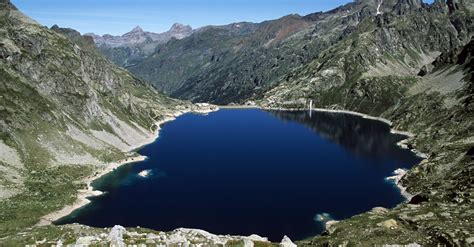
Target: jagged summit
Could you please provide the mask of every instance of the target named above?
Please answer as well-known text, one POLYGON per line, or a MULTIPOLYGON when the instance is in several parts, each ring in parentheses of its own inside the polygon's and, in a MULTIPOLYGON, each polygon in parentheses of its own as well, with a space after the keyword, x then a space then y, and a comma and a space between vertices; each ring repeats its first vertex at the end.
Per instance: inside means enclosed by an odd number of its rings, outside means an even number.
POLYGON ((136 26, 136 27, 132 29, 129 33, 141 33, 145 31, 139 26, 136 26))
POLYGON ((101 36, 90 32, 84 35, 92 37, 95 44, 102 50, 105 55, 118 65, 125 66, 129 66, 137 60, 152 54, 157 46, 168 42, 173 39, 177 39, 177 40, 185 38, 191 35, 194 31, 191 26, 178 23, 174 23, 167 32, 157 33, 146 31, 141 27, 137 26, 130 31, 120 36, 115 36, 108 34, 101 36))
POLYGON ((133 36, 137 38, 138 39, 142 38, 141 37, 146 35, 146 32, 139 26, 137 26, 130 31, 124 34, 122 37, 128 37, 133 36))
POLYGON ((192 31, 192 27, 190 25, 186 25, 179 23, 174 23, 171 27, 169 31, 170 32, 179 32, 188 31, 192 31))

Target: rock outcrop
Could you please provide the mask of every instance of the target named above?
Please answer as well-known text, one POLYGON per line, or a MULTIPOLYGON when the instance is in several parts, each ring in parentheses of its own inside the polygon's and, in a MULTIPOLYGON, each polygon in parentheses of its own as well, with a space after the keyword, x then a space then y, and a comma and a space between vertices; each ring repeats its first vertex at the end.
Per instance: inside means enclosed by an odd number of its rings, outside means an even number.
MULTIPOLYGON (((121 226, 115 226, 112 228, 104 228, 100 229, 77 225, 68 225, 49 230, 54 237, 44 240, 32 241, 27 239, 31 237, 31 233, 26 233, 20 238, 25 239, 22 243, 33 245, 38 245, 42 244, 55 245, 59 243, 69 246, 106 246, 119 247, 139 245, 150 246, 243 246, 248 247, 272 245, 267 239, 256 235, 247 236, 215 235, 202 230, 182 228, 169 232, 161 232, 139 228, 125 228, 121 226)), ((286 247, 294 247, 296 246, 289 238, 285 237, 279 246, 286 247)))
POLYGON ((296 247, 297 245, 292 242, 291 239, 286 236, 284 236, 280 244, 280 247, 296 247))
POLYGON ((110 243, 110 246, 113 247, 125 247, 126 245, 124 242, 123 236, 126 232, 126 230, 124 227, 117 225, 112 228, 107 238, 107 239, 110 243))

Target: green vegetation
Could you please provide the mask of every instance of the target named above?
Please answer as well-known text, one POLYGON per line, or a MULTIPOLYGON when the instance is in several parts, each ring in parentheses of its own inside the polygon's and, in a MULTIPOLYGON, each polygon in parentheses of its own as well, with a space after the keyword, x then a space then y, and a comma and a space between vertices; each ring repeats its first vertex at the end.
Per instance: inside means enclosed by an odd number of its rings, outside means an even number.
POLYGON ((244 241, 240 240, 230 240, 229 242, 228 240, 225 246, 228 247, 243 247, 244 245, 244 241))
POLYGON ((89 166, 71 167, 73 166, 61 167, 53 169, 46 164, 35 166, 33 171, 28 174, 25 180, 24 186, 25 186, 24 192, 15 196, 0 204, 0 229, 1 237, 10 236, 29 227, 38 223, 39 218, 53 211, 59 210, 65 205, 72 204, 76 199, 76 194, 78 189, 83 189, 86 185, 74 182, 93 173, 93 168, 89 166))
POLYGON ((279 245, 277 244, 276 244, 268 242, 257 241, 253 241, 254 245, 254 247, 275 247, 279 245))
POLYGON ((0 245, 14 246, 34 243, 48 237, 61 237, 64 242, 74 243, 77 238, 73 230, 52 226, 35 228, 41 217, 76 202, 78 190, 86 187, 85 180, 107 163, 122 160, 131 154, 122 151, 124 147, 114 143, 115 138, 131 148, 145 139, 150 133, 143 133, 142 130, 149 130, 154 124, 154 119, 174 114, 175 107, 186 104, 168 98, 99 55, 91 43, 72 32, 64 36, 56 32, 32 23, 13 8, 7 7, 0 0, 1 27, 0 53, 2 57, 0 61, 0 142, 12 153, 0 161, 2 172, 0 179, 0 239, 0 245), (125 129, 135 139, 118 136, 116 129, 125 129), (100 138, 93 134, 94 130, 103 131, 108 134, 100 138))
MULTIPOLYGON (((182 40, 173 40, 159 47, 153 55, 142 58, 129 70, 167 92, 183 99, 222 103, 254 101, 265 107, 304 108, 311 99, 318 107, 352 110, 386 118, 394 122, 394 128, 417 134, 408 140, 408 147, 426 154, 427 159, 415 167, 402 179, 402 183, 415 197, 409 202, 392 209, 376 209, 330 226, 323 235, 298 242, 304 246, 357 246, 416 243, 425 245, 472 246, 473 214, 473 136, 474 132, 472 36, 474 29, 471 10, 461 2, 452 8, 441 1, 433 5, 421 7, 397 1, 384 1, 384 14, 376 15, 374 1, 357 1, 326 13, 317 13, 302 17, 294 15, 258 24, 246 23, 216 27, 207 27, 182 40), (423 67, 425 76, 417 76, 423 67)), ((121 68, 116 67, 98 53, 91 41, 72 30, 55 27, 51 30, 32 23, 5 0, 0 0, 0 131, 1 145, 11 151, 9 156, 1 160, 0 191, 0 245, 12 246, 29 244, 50 245, 60 240, 65 244, 87 241, 99 246, 111 241, 106 238, 112 229, 98 229, 78 225, 34 227, 41 217, 76 201, 77 190, 85 188, 84 179, 98 171, 100 164, 124 159, 132 147, 148 136, 141 131, 155 129, 154 122, 171 115, 178 109, 186 108, 188 104, 167 97, 121 68)), ((123 240, 128 244, 166 243, 164 239, 171 234, 138 228, 123 233, 123 240)), ((240 238, 228 241, 227 246, 243 246, 240 238)), ((110 56, 128 56, 122 51, 112 50, 110 56)), ((271 246, 275 244, 255 241, 254 246, 271 246)), ((191 243, 207 243, 208 239, 201 238, 191 243)))

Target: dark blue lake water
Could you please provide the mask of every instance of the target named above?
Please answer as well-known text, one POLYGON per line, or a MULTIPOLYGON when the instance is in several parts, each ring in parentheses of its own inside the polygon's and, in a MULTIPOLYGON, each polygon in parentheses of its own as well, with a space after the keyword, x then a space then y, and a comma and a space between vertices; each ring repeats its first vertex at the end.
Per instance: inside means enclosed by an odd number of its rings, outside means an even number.
POLYGON ((392 207, 404 200, 394 184, 385 180, 396 168, 409 168, 421 160, 410 151, 401 149, 395 144, 404 137, 390 133, 388 124, 345 114, 313 112, 311 118, 308 112, 270 112, 254 109, 225 109, 205 116, 201 115, 187 114, 164 126, 157 141, 138 152, 149 157, 147 161, 122 167, 95 182, 94 188, 108 192, 102 196, 94 198, 92 203, 58 222, 59 223, 80 223, 97 227, 109 227, 118 224, 131 227, 139 226, 165 231, 181 227, 203 229, 216 234, 248 235, 258 234, 279 242, 284 234, 296 241, 322 232, 324 228, 316 215, 326 213, 335 219, 344 219, 377 206, 392 207), (151 171, 148 177, 142 177, 137 174, 145 170, 151 171))

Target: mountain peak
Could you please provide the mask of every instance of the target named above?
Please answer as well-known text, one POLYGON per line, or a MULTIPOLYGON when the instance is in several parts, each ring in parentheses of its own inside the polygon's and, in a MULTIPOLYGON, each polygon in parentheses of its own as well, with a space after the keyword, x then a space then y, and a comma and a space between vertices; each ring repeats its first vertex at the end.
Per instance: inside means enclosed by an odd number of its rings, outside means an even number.
POLYGON ((169 31, 172 32, 176 32, 191 31, 192 29, 192 27, 188 25, 186 25, 179 23, 174 23, 171 27, 169 31))
POLYGON ((144 32, 144 31, 140 26, 136 26, 135 28, 130 31, 130 33, 144 32))
POLYGON ((139 26, 137 26, 130 31, 124 34, 122 37, 140 37, 146 35, 145 31, 139 26))

